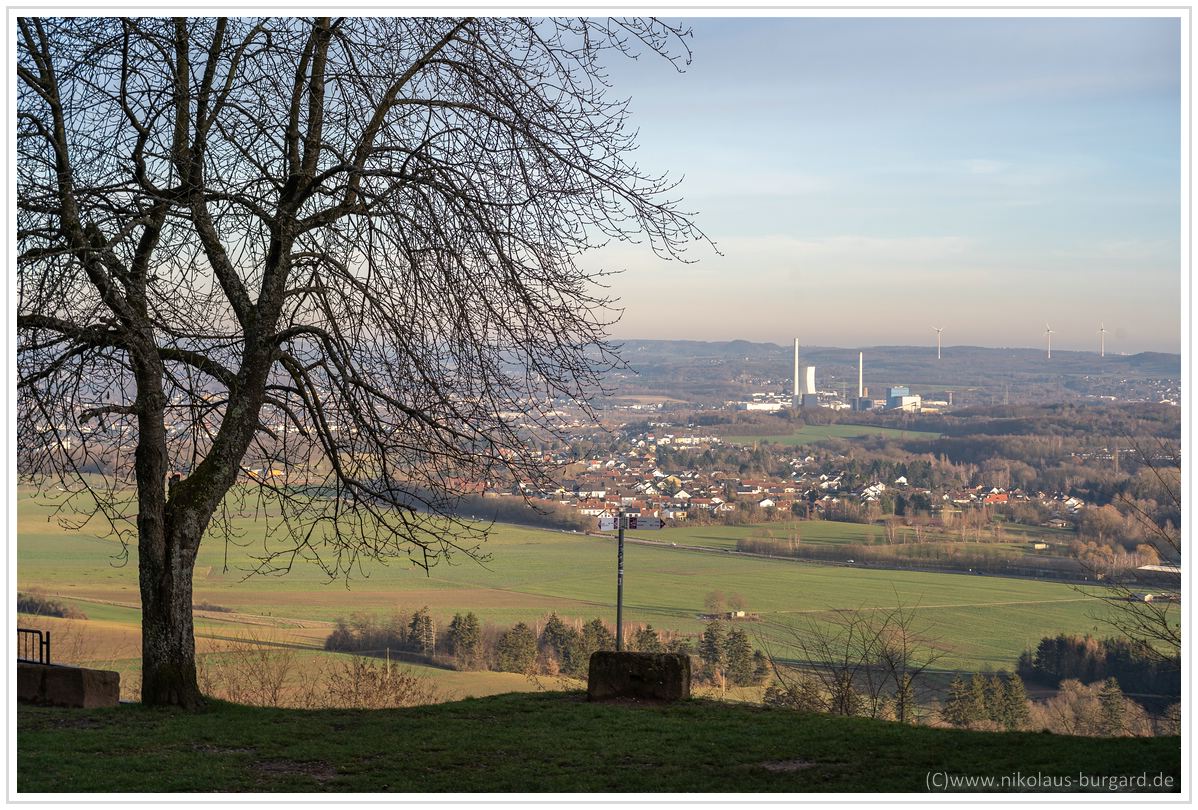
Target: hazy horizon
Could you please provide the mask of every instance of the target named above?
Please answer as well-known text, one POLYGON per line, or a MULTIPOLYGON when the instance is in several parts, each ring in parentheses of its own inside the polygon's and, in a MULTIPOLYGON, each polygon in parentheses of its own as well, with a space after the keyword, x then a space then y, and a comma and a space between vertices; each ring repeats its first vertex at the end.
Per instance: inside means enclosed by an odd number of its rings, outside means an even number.
MULTIPOLYGON (((744 342, 762 345, 774 345, 781 349, 791 350, 793 343, 793 337, 788 341, 764 340, 753 340, 746 338, 735 338, 647 337, 638 335, 624 335, 611 338, 616 343, 657 341, 662 342, 690 342, 721 343, 744 342)), ((909 348, 928 349, 934 354, 937 346, 934 338, 928 343, 884 343, 843 345, 823 343, 801 343, 800 352, 804 349, 820 350, 866 351, 873 349, 909 348)), ((990 345, 973 343, 953 344, 942 342, 942 352, 947 353, 954 349, 974 349, 1024 351, 1046 353, 1046 345, 990 345)), ((1173 351, 1146 349, 1138 351, 1113 350, 1110 345, 1109 336, 1105 352, 1107 356, 1131 356, 1144 353, 1152 353, 1180 355, 1180 347, 1173 351)), ((1097 345, 1092 349, 1058 348, 1055 330, 1052 350, 1054 354, 1100 354, 1097 345)))
POLYGON ((589 267, 625 271, 607 280, 625 313, 612 329, 614 338, 729 340, 787 343, 795 336, 812 345, 935 344, 934 325, 954 344, 1043 348, 1045 326, 1051 324, 1053 350, 1098 351, 1098 327, 1105 324, 1107 352, 1181 351, 1181 65, 1179 20, 1162 18, 691 18, 693 61, 684 74, 653 58, 611 63, 613 93, 630 99, 630 126, 640 129, 639 165, 683 180, 676 193, 724 255, 699 244, 689 251, 690 264, 656 261, 645 247, 615 244, 586 259, 589 267))

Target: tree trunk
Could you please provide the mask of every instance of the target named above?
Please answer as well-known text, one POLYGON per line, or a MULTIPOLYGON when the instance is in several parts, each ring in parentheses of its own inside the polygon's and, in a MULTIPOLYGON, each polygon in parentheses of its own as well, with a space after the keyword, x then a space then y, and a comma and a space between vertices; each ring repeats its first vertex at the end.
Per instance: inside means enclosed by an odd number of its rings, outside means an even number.
POLYGON ((157 537, 139 537, 142 610, 142 679, 141 698, 143 704, 180 706, 189 709, 199 708, 203 702, 197 682, 192 606, 193 569, 199 540, 183 537, 181 531, 173 529, 157 537), (160 553, 145 554, 149 544, 156 545, 160 553))
POLYGON ((203 528, 197 521, 180 519, 186 512, 167 500, 166 478, 169 473, 164 420, 166 399, 161 388, 162 368, 156 356, 148 352, 133 358, 138 380, 137 408, 139 437, 135 454, 138 506, 137 519, 140 593, 142 606, 142 704, 165 705, 194 709, 203 704, 196 677, 192 607, 193 567, 203 528))

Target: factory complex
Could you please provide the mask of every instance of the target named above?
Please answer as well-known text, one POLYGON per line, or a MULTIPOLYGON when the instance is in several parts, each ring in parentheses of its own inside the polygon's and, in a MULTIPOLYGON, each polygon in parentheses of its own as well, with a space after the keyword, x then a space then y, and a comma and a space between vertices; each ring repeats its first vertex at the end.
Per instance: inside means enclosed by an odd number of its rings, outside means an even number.
POLYGON ((794 342, 792 389, 791 394, 756 392, 750 400, 731 403, 736 410, 776 412, 791 408, 805 408, 824 407, 836 410, 871 411, 898 411, 912 413, 935 413, 952 402, 922 399, 921 395, 912 393, 907 385, 896 385, 885 388, 885 397, 870 397, 868 388, 864 384, 864 353, 859 351, 857 392, 855 397, 843 396, 832 390, 819 391, 816 384, 816 366, 800 363, 800 345, 797 337, 794 342))

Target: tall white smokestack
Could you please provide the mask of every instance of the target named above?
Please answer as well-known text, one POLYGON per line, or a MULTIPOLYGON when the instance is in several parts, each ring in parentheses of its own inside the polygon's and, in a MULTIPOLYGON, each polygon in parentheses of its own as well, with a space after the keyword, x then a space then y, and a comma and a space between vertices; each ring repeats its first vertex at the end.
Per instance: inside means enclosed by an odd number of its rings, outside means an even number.
POLYGON ((858 399, 862 398, 864 396, 863 391, 863 352, 859 352, 859 369, 858 392, 858 399))
POLYGON ((799 349, 799 340, 796 336, 794 340, 794 354, 793 363, 794 367, 793 380, 793 398, 798 401, 801 397, 800 382, 799 349))

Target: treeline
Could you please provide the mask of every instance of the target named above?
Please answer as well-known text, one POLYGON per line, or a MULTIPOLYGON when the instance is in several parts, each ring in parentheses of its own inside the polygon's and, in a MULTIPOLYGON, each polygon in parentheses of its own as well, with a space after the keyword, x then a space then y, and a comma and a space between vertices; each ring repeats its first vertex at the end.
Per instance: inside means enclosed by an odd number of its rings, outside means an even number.
POLYGON ((934 569, 981 572, 1022 576, 1086 576, 1086 570, 1075 560, 1027 556, 1013 550, 980 543, 934 542, 887 545, 841 544, 807 544, 784 538, 758 538, 741 538, 737 542, 737 551, 787 558, 876 564, 884 567, 934 569))
MULTIPOLYGON (((555 613, 531 625, 522 621, 506 629, 482 624, 473 612, 458 613, 443 627, 437 627, 426 606, 410 614, 397 612, 386 618, 363 614, 338 620, 335 629, 325 640, 325 650, 410 657, 435 665, 464 670, 500 671, 534 675, 564 675, 585 680, 592 652, 616 649, 615 633, 601 620, 564 620, 555 613)), ((768 663, 761 651, 753 648, 745 631, 717 621, 710 623, 697 641, 670 630, 658 630, 649 624, 627 628, 625 647, 629 651, 682 653, 692 657, 692 670, 697 680, 724 686, 747 686, 761 683, 768 675, 768 663)))
MULTIPOLYGON (((386 618, 363 614, 338 620, 335 630, 325 639, 325 650, 342 652, 408 654, 418 656, 429 663, 464 670, 483 670, 541 674, 585 675, 590 653, 602 649, 615 649, 614 635, 600 619, 568 625, 554 613, 533 628, 523 621, 505 629, 482 623, 473 612, 458 613, 444 626, 438 627, 426 606, 408 615, 397 612, 386 618)), ((638 629, 631 638, 646 644, 650 635, 660 643, 657 633, 650 627, 638 629)))
MULTIPOLYGON (((920 430, 937 432, 947 436, 961 436, 983 434, 994 436, 1034 435, 1076 437, 1111 436, 1148 436, 1162 438, 1177 437, 1180 431, 1180 412, 1176 407, 1152 403, 1139 402, 1135 403, 1097 403, 1091 404, 1065 403, 972 407, 935 415, 921 415, 919 420, 920 430)), ((882 424, 898 419, 903 415, 876 415, 875 419, 882 424)))
POLYGON ((1180 729, 1180 705, 1174 703, 1158 714, 1152 714, 1126 695, 1114 677, 1087 685, 1076 679, 1060 681, 1058 693, 1043 701, 1035 702, 1028 700, 1021 676, 1004 672, 988 676, 975 673, 967 680, 958 675, 953 679, 939 711, 939 718, 945 724, 960 728, 1009 731, 1034 730, 1081 736, 1146 736, 1178 734, 1180 729))
POLYGON ((1145 642, 1119 638, 1098 639, 1088 635, 1061 634, 1055 637, 1044 637, 1033 651, 1028 649, 1020 657, 1017 670, 1025 679, 1054 687, 1069 679, 1090 683, 1113 678, 1124 692, 1134 696, 1180 698, 1180 660, 1164 658, 1145 642))
POLYGON ((734 471, 742 478, 765 477, 785 478, 790 475, 789 456, 762 443, 754 447, 731 444, 721 444, 702 448, 675 448, 669 445, 657 445, 655 459, 657 466, 664 470, 696 469, 734 471))
POLYGON ((84 612, 56 600, 48 598, 41 594, 35 593, 18 593, 17 600, 17 612, 38 616, 84 620, 88 617, 84 612))
POLYGON ((950 684, 948 693, 940 711, 941 718, 950 725, 960 728, 985 728, 1010 731, 1026 729, 1030 723, 1030 705, 1023 682, 1019 676, 1003 672, 987 678, 981 674, 975 672, 967 683, 958 674, 950 684))

